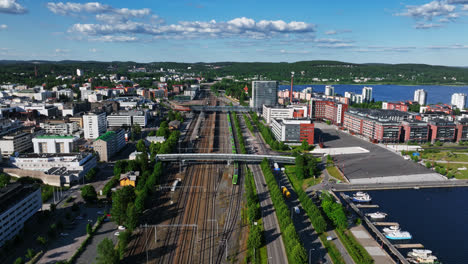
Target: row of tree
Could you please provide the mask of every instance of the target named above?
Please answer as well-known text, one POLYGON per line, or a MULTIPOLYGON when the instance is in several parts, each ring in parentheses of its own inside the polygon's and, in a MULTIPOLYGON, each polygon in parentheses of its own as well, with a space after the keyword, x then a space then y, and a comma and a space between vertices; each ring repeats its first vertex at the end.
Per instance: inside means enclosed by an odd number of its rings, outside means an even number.
POLYGON ((260 122, 258 117, 255 113, 251 112, 250 115, 254 123, 255 124, 262 135, 263 138, 270 147, 274 150, 278 150, 282 151, 288 149, 288 146, 283 143, 285 142, 278 142, 275 138, 273 133, 270 128, 266 126, 261 122, 260 122))
POLYGON ((236 130, 236 134, 238 142, 239 142, 240 150, 241 154, 247 154, 246 147, 245 149, 245 144, 243 136, 242 131, 239 124, 239 120, 235 112, 232 112, 231 114, 232 118, 234 121, 234 126, 236 130))
POLYGON ((336 228, 336 231, 340 239, 346 248, 348 252, 356 263, 369 264, 374 262, 373 258, 369 254, 364 248, 347 229, 348 227, 348 221, 345 210, 341 204, 336 202, 334 198, 327 192, 323 192, 321 205, 323 210, 327 216, 331 221, 336 228))
POLYGON ((286 204, 284 200, 283 196, 279 188, 278 189, 278 184, 274 176, 269 163, 266 158, 261 162, 261 167, 267 183, 279 223, 281 231, 287 254, 288 254, 288 259, 294 263, 307 263, 308 258, 307 253, 304 248, 295 229, 294 225, 290 216, 290 209, 286 204))
POLYGON ((263 232, 264 234, 263 226, 254 223, 259 221, 261 217, 260 205, 254 181, 253 175, 249 169, 247 172, 245 184, 246 188, 247 204, 247 214, 249 225, 249 232, 247 245, 249 250, 249 258, 250 262, 259 262, 255 256, 257 255, 258 249, 264 245, 264 239, 263 232), (252 260, 252 256, 256 260, 254 261, 252 260))
POLYGON ((297 155, 295 159, 296 164, 295 169, 295 174, 298 180, 303 180, 310 177, 316 177, 320 175, 320 170, 318 166, 319 164, 316 158, 312 156, 302 155, 297 155))
POLYGON ((249 130, 253 133, 254 133, 254 128, 249 117, 247 116, 249 115, 244 114, 243 115, 245 122, 246 125, 249 130))

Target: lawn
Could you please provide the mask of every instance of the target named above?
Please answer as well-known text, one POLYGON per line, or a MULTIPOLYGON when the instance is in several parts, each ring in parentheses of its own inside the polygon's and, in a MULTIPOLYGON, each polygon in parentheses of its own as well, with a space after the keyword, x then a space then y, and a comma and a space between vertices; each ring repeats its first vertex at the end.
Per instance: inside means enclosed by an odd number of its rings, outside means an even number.
POLYGON ((296 188, 300 186, 304 191, 309 187, 318 184, 322 181, 322 177, 315 178, 311 177, 303 180, 302 181, 297 179, 295 173, 295 165, 285 165, 285 172, 293 185, 296 188))
POLYGON ((343 182, 346 182, 346 180, 345 180, 340 172, 336 166, 330 166, 326 168, 328 169, 327 170, 330 175, 335 178, 343 182))
POLYGON ((451 161, 464 162, 468 162, 468 155, 454 152, 449 152, 443 151, 445 152, 435 153, 430 153, 424 154, 423 153, 422 158, 432 160, 444 160, 451 161))
POLYGON ((453 173, 456 179, 468 179, 468 168, 468 164, 460 164, 448 163, 450 164, 444 163, 437 163, 437 165, 444 168, 450 170, 448 171, 453 173), (458 168, 467 168, 466 170, 458 170, 458 168))

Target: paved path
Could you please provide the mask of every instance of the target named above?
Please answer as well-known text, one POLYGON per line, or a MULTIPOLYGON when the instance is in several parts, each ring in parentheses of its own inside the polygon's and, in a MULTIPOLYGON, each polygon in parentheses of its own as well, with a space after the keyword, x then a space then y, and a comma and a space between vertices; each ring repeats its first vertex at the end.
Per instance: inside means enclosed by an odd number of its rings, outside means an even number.
POLYGON ((350 229, 352 233, 356 238, 359 242, 362 245, 375 261, 375 263, 382 264, 390 264, 395 263, 392 258, 388 255, 386 251, 382 249, 380 245, 376 242, 374 238, 372 238, 366 229, 361 225, 355 226, 350 229))
POLYGON ((270 196, 263 174, 259 165, 248 165, 253 173, 256 187, 260 203, 264 228, 265 231, 264 234, 267 247, 268 263, 277 263, 279 264, 288 263, 286 253, 279 226, 275 211, 270 196))
POLYGON ((116 244, 119 238, 113 234, 117 231, 117 227, 115 223, 111 222, 104 222, 102 226, 97 230, 95 234, 82 253, 75 263, 80 264, 87 264, 94 263, 97 256, 97 248, 98 244, 106 238, 109 238, 116 244))
POLYGON ((355 264, 354 260, 352 258, 349 254, 334 230, 329 230, 331 231, 327 231, 328 235, 332 237, 333 239, 332 241, 338 249, 346 264, 355 264))

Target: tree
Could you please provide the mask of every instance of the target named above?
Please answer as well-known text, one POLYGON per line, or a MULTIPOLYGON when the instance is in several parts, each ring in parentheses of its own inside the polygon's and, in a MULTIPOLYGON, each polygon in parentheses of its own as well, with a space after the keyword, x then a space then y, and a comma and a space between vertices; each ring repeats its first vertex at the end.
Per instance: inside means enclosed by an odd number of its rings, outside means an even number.
POLYGON ((28 248, 25 256, 25 257, 29 259, 31 259, 35 256, 35 252, 34 250, 29 248, 29 250, 28 248))
POLYGON ((38 236, 36 239, 37 242, 43 246, 45 246, 47 242, 47 239, 41 236, 38 236))
POLYGON ((19 257, 15 260, 14 264, 23 264, 24 262, 24 260, 20 257, 19 257))
POLYGON ((97 169, 95 168, 90 169, 87 173, 86 172, 85 178, 87 182, 90 182, 94 180, 97 174, 97 169))
POLYGON ((111 214, 113 218, 119 225, 125 222, 127 218, 126 219, 127 208, 129 203, 134 201, 135 199, 135 194, 132 186, 126 186, 125 187, 113 193, 112 198, 112 203, 111 214))
POLYGON ((248 247, 257 249, 258 248, 262 245, 262 236, 260 228, 256 225, 252 225, 250 231, 248 238, 248 247))
POLYGON ((118 244, 118 248, 120 259, 123 259, 125 252, 127 246, 130 240, 131 234, 132 233, 128 230, 125 231, 120 233, 118 238, 119 242, 118 244))
POLYGON ((302 141, 301 148, 303 151, 307 151, 309 149, 309 145, 308 143, 305 139, 302 141))
POLYGON ((97 198, 97 194, 95 188, 91 185, 85 185, 81 190, 81 195, 85 202, 89 203, 95 201, 97 198))
POLYGON ((5 187, 10 181, 11 180, 11 176, 7 174, 1 173, 0 176, 0 188, 5 187))
POLYGON ((307 253, 304 248, 301 244, 296 244, 292 250, 292 254, 295 261, 295 263, 306 263, 308 258, 307 253))
POLYGON ((127 220, 126 222, 127 226, 130 230, 134 230, 137 226, 138 222, 138 214, 137 209, 133 203, 129 203, 127 207, 127 211, 126 216, 127 214, 127 220))
POLYGON ((91 234, 92 232, 92 227, 90 223, 88 223, 86 227, 86 230, 87 234, 91 234))
POLYGON ((139 124, 137 123, 133 125, 132 128, 132 137, 134 136, 138 136, 138 138, 140 137, 141 133, 141 128, 139 124))
POLYGON ((136 148, 138 152, 142 152, 146 151, 146 146, 143 139, 141 139, 137 142, 136 147, 136 148))
POLYGON ((114 248, 114 246, 113 242, 109 238, 105 238, 103 241, 98 244, 97 251, 96 263, 99 264, 118 264, 120 259, 119 254, 114 248))

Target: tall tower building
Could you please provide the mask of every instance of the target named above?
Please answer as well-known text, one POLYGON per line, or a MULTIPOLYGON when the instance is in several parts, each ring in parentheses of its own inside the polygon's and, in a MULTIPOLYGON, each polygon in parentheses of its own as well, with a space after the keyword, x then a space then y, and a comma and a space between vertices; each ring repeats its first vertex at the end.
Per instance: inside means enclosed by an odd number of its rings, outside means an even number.
POLYGON ((257 111, 262 111, 263 105, 272 106, 276 106, 278 101, 278 81, 252 81, 252 97, 250 101, 250 107, 255 109, 257 111))
POLYGON ((325 88, 325 95, 328 96, 333 96, 335 95, 334 88, 333 86, 327 85, 325 88))
POLYGON ((83 122, 84 138, 87 139, 95 139, 106 132, 107 130, 107 125, 106 114, 104 113, 97 114, 93 113, 90 113, 86 115, 83 115, 83 122))
POLYGON ((364 102, 368 102, 372 101, 372 94, 373 88, 371 87, 364 87, 362 90, 362 101, 364 102))
POLYGON ((414 101, 418 103, 420 105, 426 105, 427 103, 427 92, 423 89, 419 89, 414 92, 414 101))
POLYGON ((465 108, 467 95, 463 93, 454 93, 451 98, 451 104, 459 109, 463 109, 465 108))

